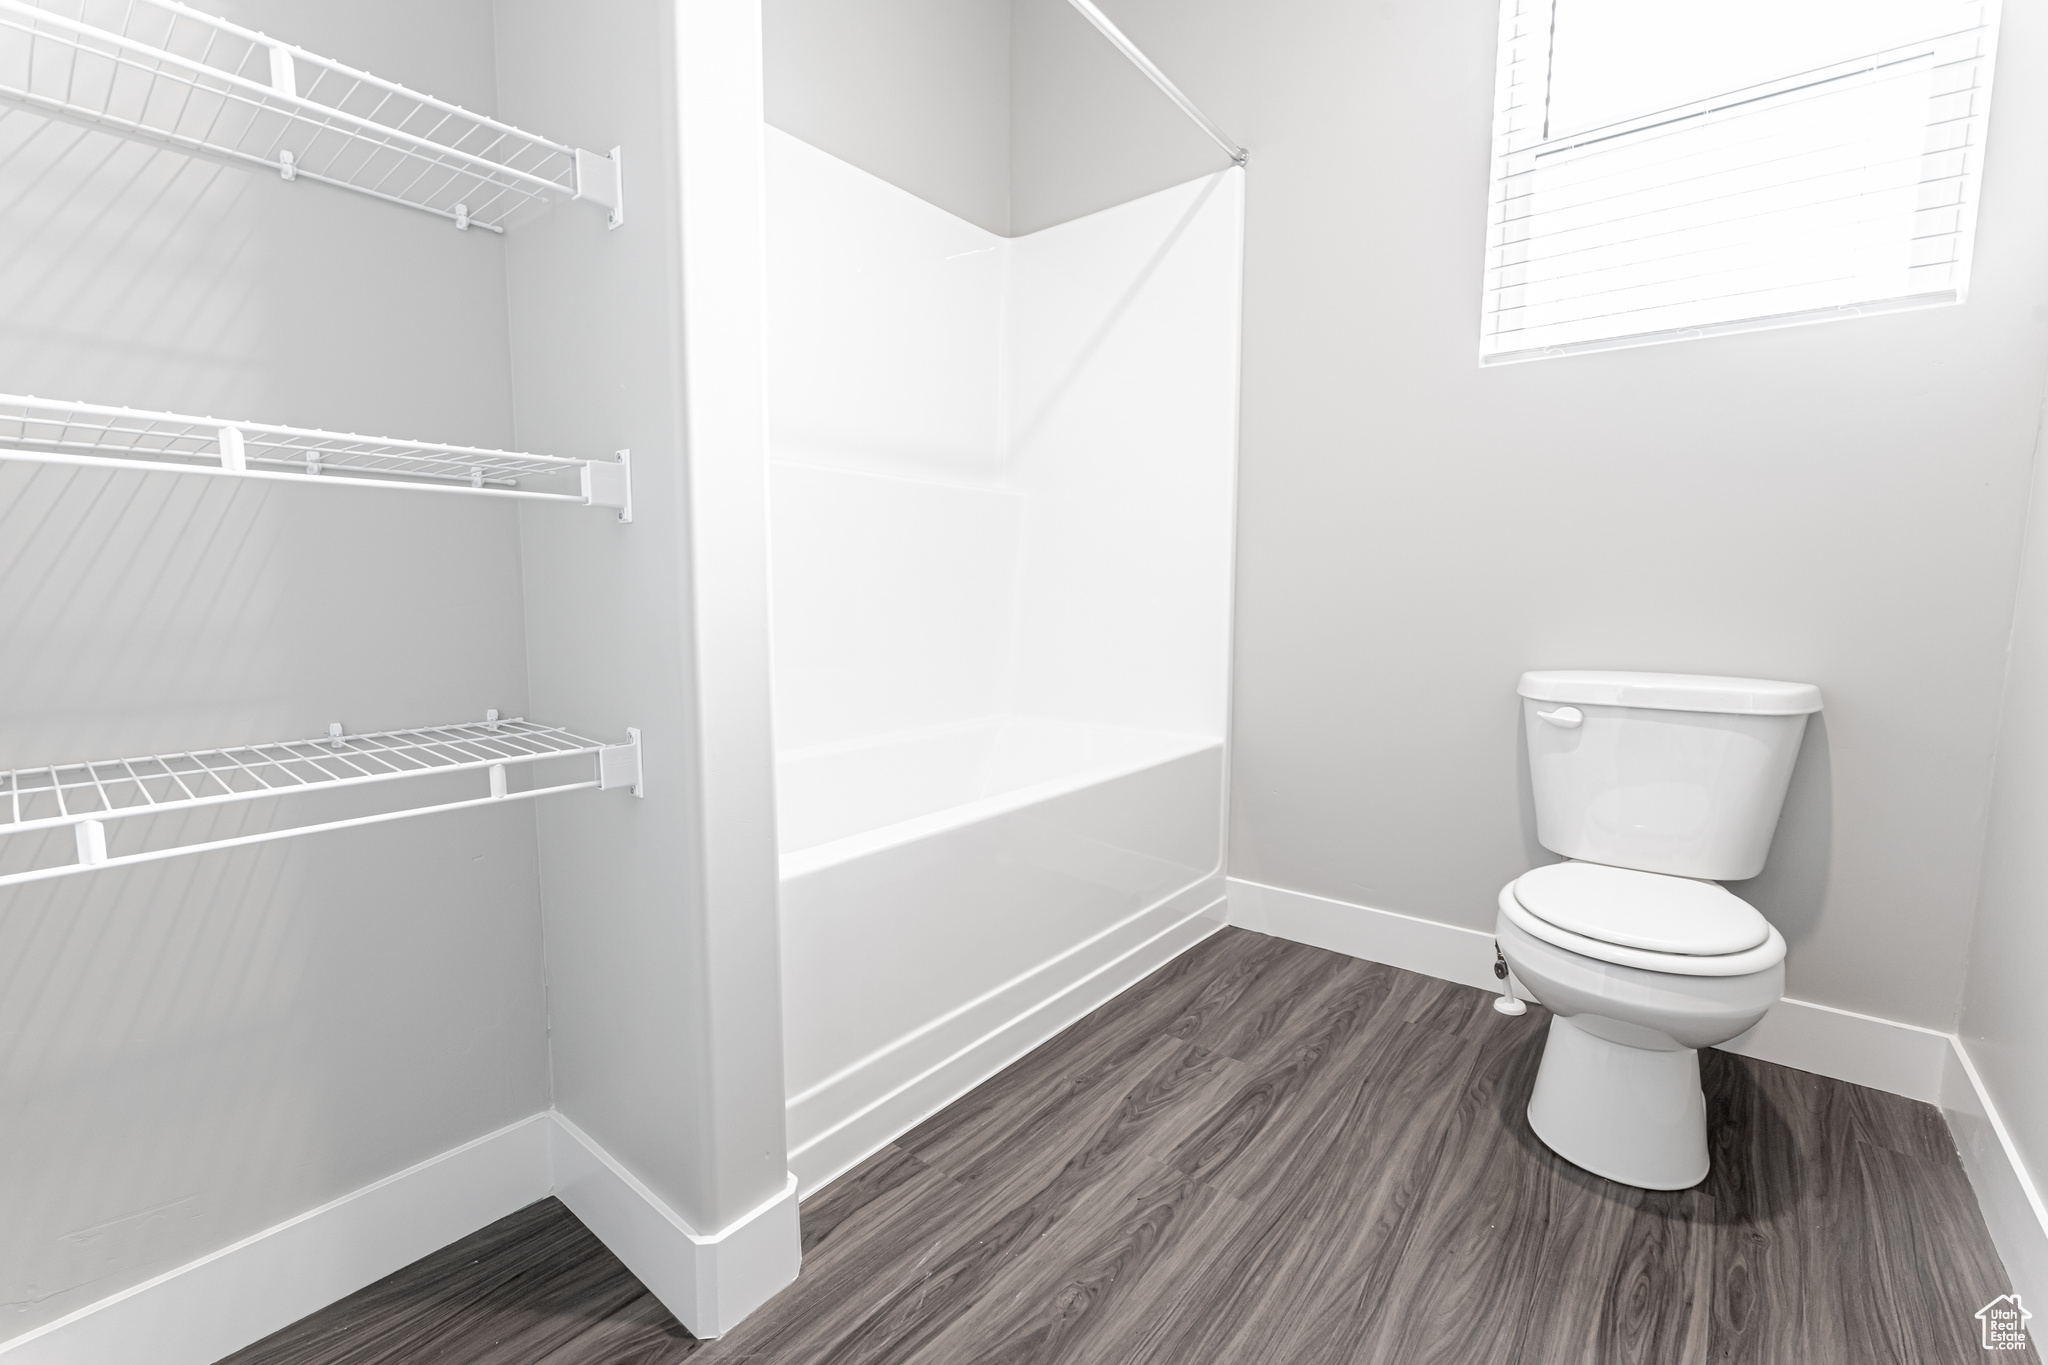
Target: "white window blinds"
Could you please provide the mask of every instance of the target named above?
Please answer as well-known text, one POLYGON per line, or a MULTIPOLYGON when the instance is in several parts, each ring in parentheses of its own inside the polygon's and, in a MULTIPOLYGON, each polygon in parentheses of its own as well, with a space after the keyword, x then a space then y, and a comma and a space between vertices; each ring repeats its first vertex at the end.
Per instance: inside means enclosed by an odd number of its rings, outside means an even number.
POLYGON ((1989 96, 1996 10, 1981 0, 1720 0, 1711 8, 1669 0, 1504 0, 1495 113, 1495 145, 1482 326, 1483 364, 1961 300, 1966 279, 1989 96))

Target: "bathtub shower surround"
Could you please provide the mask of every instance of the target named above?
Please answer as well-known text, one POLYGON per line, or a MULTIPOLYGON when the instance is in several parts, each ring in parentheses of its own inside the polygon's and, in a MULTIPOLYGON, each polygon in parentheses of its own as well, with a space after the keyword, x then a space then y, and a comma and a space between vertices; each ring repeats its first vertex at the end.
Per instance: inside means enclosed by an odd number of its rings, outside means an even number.
POLYGON ((808 1192, 1221 924, 1223 787, 1226 765, 1243 173, 1235 168, 1022 238, 1000 238, 773 128, 768 130, 774 677, 791 1163, 808 1192))

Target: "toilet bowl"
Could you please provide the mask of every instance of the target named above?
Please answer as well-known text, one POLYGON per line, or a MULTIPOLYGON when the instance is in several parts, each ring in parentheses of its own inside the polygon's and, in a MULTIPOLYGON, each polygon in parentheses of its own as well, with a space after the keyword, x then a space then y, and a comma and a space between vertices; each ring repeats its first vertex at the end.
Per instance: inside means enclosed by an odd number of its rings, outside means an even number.
MULTIPOLYGON (((1552 1150, 1589 1172, 1644 1189, 1681 1189, 1697 1184, 1709 1171, 1704 1098, 1699 1079, 1698 1049, 1728 1041, 1754 1026, 1783 995, 1785 941, 1768 924, 1764 943, 1735 953, 1714 955, 1666 953, 1594 940, 1537 918, 1516 896, 1522 878, 1502 889, 1496 931, 1498 946, 1515 976, 1553 1016, 1527 1115, 1533 1130, 1552 1150)), ((1656 880, 1657 874, 1627 872, 1623 876, 1656 880)))
POLYGON ((1595 1174, 1643 1188, 1683 1189, 1706 1177, 1709 1161, 1697 1049, 1724 1043, 1754 1026, 1783 994, 1785 941, 1760 913, 1718 883, 1750 879, 1763 870, 1809 716, 1821 709, 1820 689, 1810 684, 1722 676, 1565 670, 1526 672, 1518 682, 1537 840, 1568 860, 1527 871, 1500 893, 1497 945, 1509 969, 1554 1014, 1527 1113, 1534 1133, 1560 1155, 1595 1174))

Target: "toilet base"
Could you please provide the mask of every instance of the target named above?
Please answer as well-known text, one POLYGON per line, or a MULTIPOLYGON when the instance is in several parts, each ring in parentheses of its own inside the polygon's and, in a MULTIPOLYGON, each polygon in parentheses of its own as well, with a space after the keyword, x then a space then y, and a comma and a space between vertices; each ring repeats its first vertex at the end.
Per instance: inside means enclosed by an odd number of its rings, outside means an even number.
POLYGON ((1684 1189, 1699 1183, 1709 1172, 1705 1104, 1699 1078, 1698 1054, 1694 1049, 1648 1050, 1594 1036, 1562 1015, 1553 1016, 1527 1114, 1532 1129, 1548 1147, 1575 1165, 1611 1180, 1646 1189, 1684 1189))

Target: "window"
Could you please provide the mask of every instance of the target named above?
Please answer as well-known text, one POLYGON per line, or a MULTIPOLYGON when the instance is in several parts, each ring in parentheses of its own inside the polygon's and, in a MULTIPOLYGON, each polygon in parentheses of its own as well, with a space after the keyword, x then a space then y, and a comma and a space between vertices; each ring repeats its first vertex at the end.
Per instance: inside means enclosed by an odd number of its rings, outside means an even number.
POLYGON ((1482 364, 1961 301, 1966 281, 1988 106, 1996 18, 1993 4, 1937 0, 1717 0, 1711 7, 1671 0, 1504 0, 1499 53, 1492 188, 1482 323, 1482 364))

